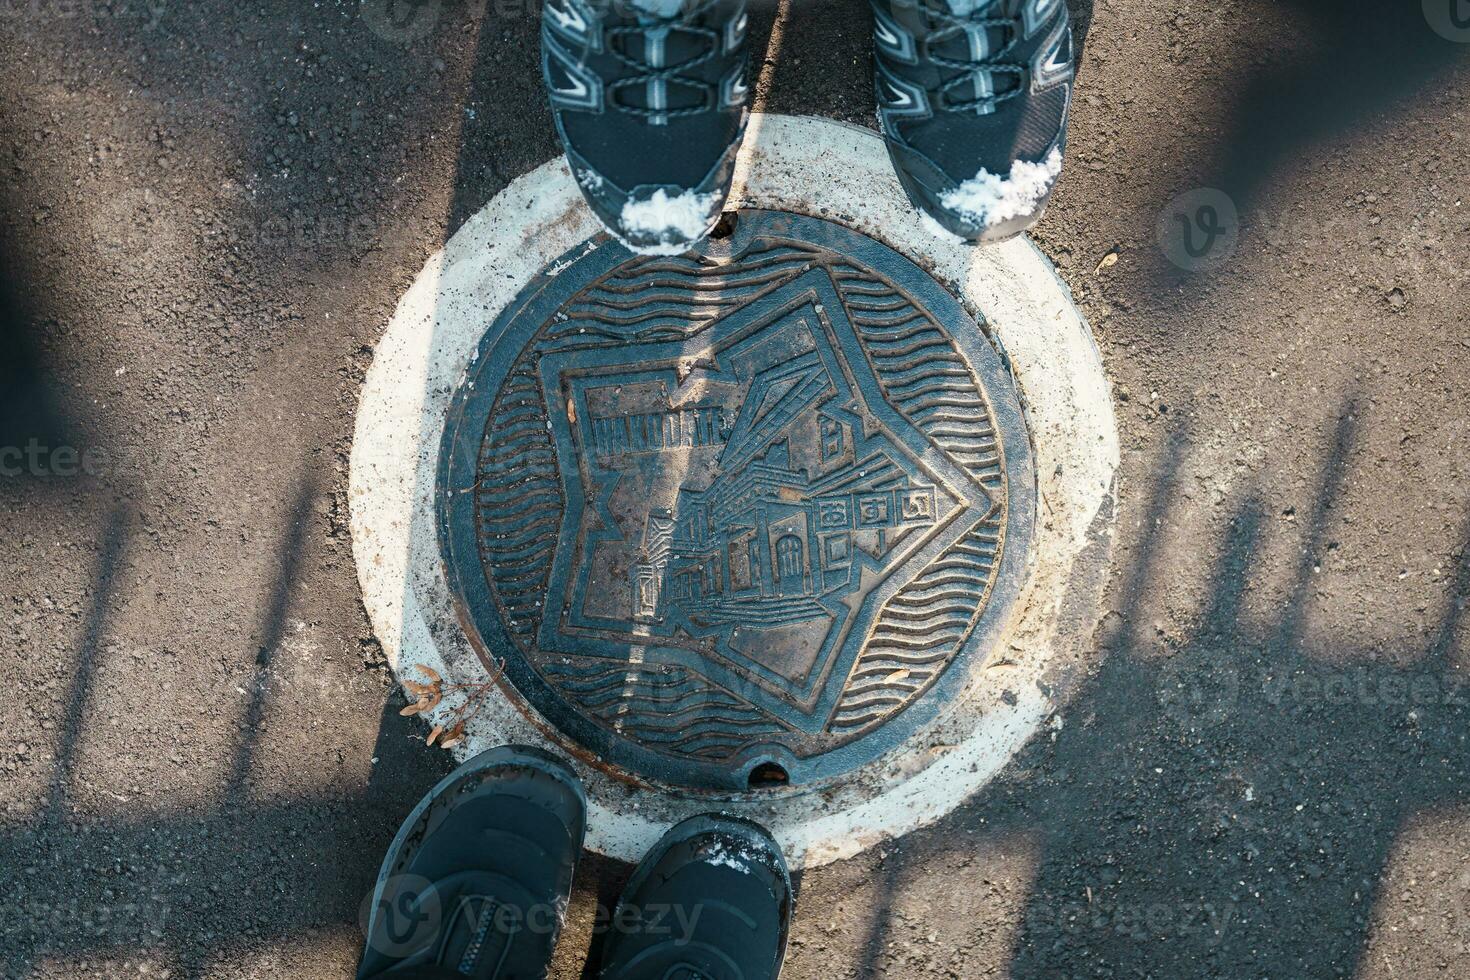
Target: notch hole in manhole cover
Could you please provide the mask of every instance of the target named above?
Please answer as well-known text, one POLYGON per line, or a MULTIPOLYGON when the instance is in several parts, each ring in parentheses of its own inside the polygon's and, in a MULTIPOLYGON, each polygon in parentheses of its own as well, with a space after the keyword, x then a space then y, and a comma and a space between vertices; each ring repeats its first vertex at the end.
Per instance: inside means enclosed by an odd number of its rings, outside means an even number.
POLYGON ((750 771, 748 778, 748 786, 750 790, 755 791, 770 790, 784 787, 789 784, 789 775, 785 768, 774 762, 763 762, 753 767, 750 771))
POLYGON ((710 233, 709 238, 716 240, 724 240, 729 238, 734 234, 738 221, 738 213, 733 211, 725 211, 710 233))

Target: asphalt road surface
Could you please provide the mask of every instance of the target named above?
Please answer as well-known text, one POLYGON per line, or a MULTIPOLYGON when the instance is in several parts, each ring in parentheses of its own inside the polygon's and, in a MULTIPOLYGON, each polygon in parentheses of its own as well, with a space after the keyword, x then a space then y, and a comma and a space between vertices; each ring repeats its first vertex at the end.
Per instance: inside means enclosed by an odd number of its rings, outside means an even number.
MULTIPOLYGON (((1097 668, 1062 716, 980 796, 935 827, 802 877, 787 977, 1470 977, 1470 222, 1470 31, 1441 0, 1108 0, 1074 10, 1084 39, 1066 175, 1036 236, 1093 323, 1112 380, 1123 443, 1122 507, 1097 668)), ((507 183, 557 152, 539 83, 535 0, 460 3, 0 0, 0 481, 0 977, 347 978, 357 962, 357 912, 400 817, 451 764, 400 707, 360 604, 346 523, 345 473, 359 385, 393 305, 429 254, 507 183)), ((763 108, 873 125, 869 20, 858 0, 767 1, 755 16, 763 108)), ((580 977, 598 903, 613 900, 628 868, 594 860, 582 876, 554 976, 580 977)))

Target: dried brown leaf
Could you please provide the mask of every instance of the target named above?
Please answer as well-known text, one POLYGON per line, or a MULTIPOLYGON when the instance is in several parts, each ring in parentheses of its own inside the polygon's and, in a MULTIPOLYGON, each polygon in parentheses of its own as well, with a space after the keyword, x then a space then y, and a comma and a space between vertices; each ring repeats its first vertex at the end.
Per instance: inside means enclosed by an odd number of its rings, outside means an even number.
POLYGON ((433 746, 435 742, 444 731, 444 726, 440 725, 436 725, 432 730, 425 743, 429 746, 433 746))
POLYGON ((463 720, 460 720, 443 733, 439 743, 441 748, 447 749, 452 748, 464 739, 465 731, 465 724, 463 720))
POLYGON ((428 702, 422 699, 414 703, 408 705, 400 710, 400 716, 413 716, 427 710, 428 702))
POLYGON ((440 674, 432 668, 426 665, 421 664, 415 665, 419 671, 429 678, 431 683, 437 686, 442 683, 442 678, 440 674))

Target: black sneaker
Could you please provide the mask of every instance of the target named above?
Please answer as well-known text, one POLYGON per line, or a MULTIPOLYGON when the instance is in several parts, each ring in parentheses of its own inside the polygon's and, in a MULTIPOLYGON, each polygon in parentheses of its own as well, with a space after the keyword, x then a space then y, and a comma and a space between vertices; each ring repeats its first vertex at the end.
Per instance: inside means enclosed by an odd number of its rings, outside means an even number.
POLYGON ((557 127, 572 171, 592 209, 608 230, 635 251, 647 254, 678 254, 705 236, 718 220, 729 192, 737 152, 748 115, 746 0, 543 0, 543 73, 557 127))
POLYGON ((979 243, 999 242, 1023 232, 1040 218, 1061 169, 1074 68, 1066 0, 871 0, 875 12, 876 78, 880 123, 901 182, 913 202, 938 224, 940 233, 979 243))
POLYGON ((548 753, 533 748, 505 746, 482 753, 445 778, 413 809, 387 852, 367 912, 366 945, 357 980, 404 975, 466 977, 479 979, 544 977, 562 925, 585 830, 585 799, 578 779, 566 764, 548 753))
POLYGON ((671 829, 638 866, 624 890, 611 920, 600 977, 605 980, 775 980, 784 958, 793 900, 790 876, 779 846, 764 829, 745 820, 709 815, 691 818, 671 829))

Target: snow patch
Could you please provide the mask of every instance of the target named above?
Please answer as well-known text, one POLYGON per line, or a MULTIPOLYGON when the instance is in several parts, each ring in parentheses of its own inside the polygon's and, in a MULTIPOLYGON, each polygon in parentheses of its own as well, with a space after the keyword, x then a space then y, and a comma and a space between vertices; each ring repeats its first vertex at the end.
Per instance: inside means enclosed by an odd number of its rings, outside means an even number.
POLYGON ((986 227, 991 227, 1011 219, 1033 214, 1059 175, 1062 167, 1062 153, 1055 147, 1043 162, 1014 161, 1008 176, 995 175, 982 168, 977 175, 940 197, 940 203, 948 210, 956 213, 967 220, 986 227))
POLYGON ((713 866, 730 868, 745 874, 752 874, 751 868, 749 863, 753 856, 744 850, 736 851, 727 850, 722 841, 714 841, 702 855, 705 863, 713 866))
POLYGON ((656 243, 638 247, 637 251, 655 254, 668 254, 661 250, 672 248, 676 254, 704 235, 710 226, 714 210, 718 207, 719 197, 715 194, 699 194, 691 190, 673 198, 661 189, 645 200, 627 200, 620 215, 621 230, 629 237, 641 239, 651 237, 657 239, 656 243))

